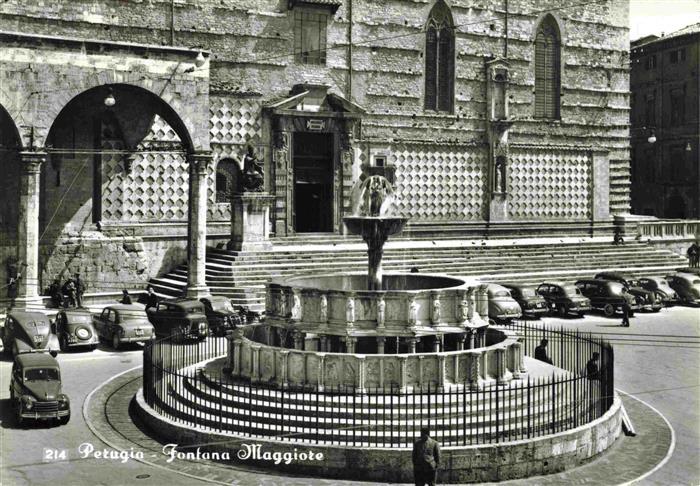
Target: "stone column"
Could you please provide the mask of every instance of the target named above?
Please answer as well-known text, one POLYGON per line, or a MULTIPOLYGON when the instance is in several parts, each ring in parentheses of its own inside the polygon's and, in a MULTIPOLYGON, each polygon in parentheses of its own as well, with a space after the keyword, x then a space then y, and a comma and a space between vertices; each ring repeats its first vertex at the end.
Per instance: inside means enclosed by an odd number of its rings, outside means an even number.
POLYGON ((521 342, 516 342, 512 344, 511 348, 513 356, 513 374, 514 378, 520 378, 528 372, 524 364, 523 353, 523 348, 521 342))
POLYGON ((251 382, 260 382, 260 346, 254 346, 250 349, 252 349, 251 363, 252 364, 251 375, 251 382))
POLYGON ((407 338, 409 343, 409 351, 412 355, 416 353, 416 348, 418 340, 418 338, 414 337, 409 337, 411 338, 407 338))
POLYGON ((346 344, 346 352, 349 354, 354 354, 355 352, 355 347, 357 342, 357 338, 349 336, 345 338, 346 344))
POLYGON ((469 349, 475 349, 476 345, 476 333, 477 333, 476 329, 471 329, 469 333, 469 349))
POLYGON ((433 348, 433 352, 439 352, 443 349, 442 342, 442 335, 435 335, 434 337, 433 348))
POLYGON ((469 352, 470 362, 469 378, 471 390, 478 390, 481 388, 480 381, 480 364, 482 353, 480 352, 469 352))
POLYGON ((40 173, 42 164, 48 155, 44 152, 27 151, 20 154, 21 173, 20 178, 19 224, 17 230, 17 247, 18 271, 22 275, 18 281, 17 296, 13 305, 17 308, 43 307, 39 295, 39 223, 40 191, 40 173))
POLYGON ((317 389, 319 392, 323 392, 325 387, 325 354, 318 354, 318 378, 317 389))
POLYGON ((233 359, 232 368, 232 376, 241 376, 241 352, 242 344, 239 340, 235 340, 233 344, 233 348, 232 361, 233 359))
POLYGON ((377 342, 377 354, 385 354, 385 344, 386 338, 382 336, 380 336, 376 338, 377 342))
POLYGON ((289 351, 281 351, 280 354, 282 358, 281 361, 281 368, 279 378, 280 385, 284 388, 288 386, 289 382, 288 377, 288 363, 289 351))
POLYGON ((188 204, 189 249, 188 254, 188 280, 186 292, 186 297, 197 299, 210 294, 205 277, 207 212, 207 185, 207 170, 212 158, 211 153, 203 151, 188 154, 187 158, 189 165, 190 198, 188 204))
POLYGON ((465 347, 466 335, 467 334, 463 333, 457 336, 457 351, 463 351, 465 347))
POLYGON ((360 393, 366 393, 366 389, 365 385, 366 381, 366 363, 364 357, 358 357, 357 360, 358 365, 357 368, 357 391, 360 393))
POLYGON ((505 348, 499 348, 495 350, 496 354, 496 377, 497 385, 505 386, 507 383, 505 379, 506 375, 506 362, 507 356, 505 348))
POLYGON ((399 381, 400 392, 405 393, 407 390, 407 361, 408 357, 404 356, 399 357, 400 362, 399 381))
POLYGON ((444 387, 446 383, 446 362, 445 360, 446 356, 441 353, 438 357, 438 383, 440 387, 444 387))

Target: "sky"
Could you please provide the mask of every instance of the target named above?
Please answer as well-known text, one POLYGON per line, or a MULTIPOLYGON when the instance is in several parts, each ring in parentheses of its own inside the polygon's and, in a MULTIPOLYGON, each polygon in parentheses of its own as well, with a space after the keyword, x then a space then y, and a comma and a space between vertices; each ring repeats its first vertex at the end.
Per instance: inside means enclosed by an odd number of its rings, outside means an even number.
POLYGON ((653 34, 659 36, 663 33, 670 33, 691 24, 700 22, 700 0, 630 0, 630 39, 635 40, 644 36, 653 34))

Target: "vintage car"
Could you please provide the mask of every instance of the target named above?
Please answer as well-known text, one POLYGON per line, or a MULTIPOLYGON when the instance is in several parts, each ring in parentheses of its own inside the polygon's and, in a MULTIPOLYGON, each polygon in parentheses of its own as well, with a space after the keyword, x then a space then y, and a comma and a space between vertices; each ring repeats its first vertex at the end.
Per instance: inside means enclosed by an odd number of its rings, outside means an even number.
POLYGON ((522 313, 520 306, 512 297, 508 289, 498 284, 487 284, 488 300, 488 317, 497 322, 504 322, 521 317, 522 313))
POLYGON ((99 337, 110 341, 113 348, 116 350, 124 343, 147 342, 155 338, 154 326, 150 323, 147 315, 143 307, 138 304, 116 304, 105 307, 99 316, 94 317, 93 322, 99 337))
POLYGON ((511 296, 519 305, 522 311, 523 315, 531 317, 538 317, 548 313, 549 312, 549 308, 545 299, 537 294, 535 286, 531 285, 515 284, 507 283, 501 285, 509 290, 511 296))
POLYGON ((666 306, 670 305, 678 300, 677 294, 668 284, 668 283, 664 277, 642 277, 638 279, 640 286, 646 290, 653 291, 661 300, 666 306))
POLYGON ((664 306, 662 300, 653 292, 642 288, 637 278, 627 273, 615 272, 600 272, 593 278, 618 282, 625 286, 632 295, 636 298, 637 302, 643 310, 648 310, 656 312, 660 311, 664 306))
POLYGON ((685 273, 677 273, 677 274, 665 276, 670 287, 677 293, 679 302, 690 304, 700 304, 700 277, 693 274, 685 273))
POLYGON ((204 306, 205 313, 211 333, 215 336, 224 336, 228 330, 232 330, 238 326, 246 323, 246 315, 245 311, 235 311, 229 298, 224 296, 209 296, 199 299, 204 306))
POLYGON ((201 340, 205 339, 209 332, 204 306, 200 301, 191 299, 175 299, 160 301, 155 309, 151 308, 147 310, 148 317, 150 321, 154 326, 157 334, 162 335, 179 334, 182 338, 189 337, 201 340))
POLYGON ((20 426, 27 420, 55 420, 64 425, 69 421, 71 412, 69 398, 62 391, 61 374, 58 361, 47 353, 22 353, 15 357, 11 372, 10 389, 10 401, 15 410, 17 422, 20 426))
POLYGON ((63 351, 76 347, 88 347, 92 350, 96 349, 99 343, 99 338, 93 324, 93 318, 91 313, 87 309, 78 308, 76 309, 67 309, 59 311, 54 322, 61 349, 63 351))
POLYGON ((58 339, 54 332, 54 327, 49 318, 44 314, 39 312, 17 311, 10 311, 6 318, 4 327, 1 329, 3 342, 5 351, 11 352, 14 357, 21 353, 48 350, 54 358, 59 353, 60 345, 58 339))
POLYGON ((537 287, 537 293, 546 300, 551 311, 557 313, 560 317, 564 317, 570 314, 574 314, 582 317, 584 313, 591 310, 591 304, 589 299, 582 295, 581 291, 574 284, 566 284, 559 282, 544 282, 537 287))
POLYGON ((622 291, 626 288, 621 283, 607 280, 597 279, 582 279, 575 283, 576 287, 590 300, 592 308, 602 310, 606 317, 611 317, 618 311, 622 312, 622 305, 626 300, 630 308, 630 315, 640 307, 635 298, 631 293, 622 291))

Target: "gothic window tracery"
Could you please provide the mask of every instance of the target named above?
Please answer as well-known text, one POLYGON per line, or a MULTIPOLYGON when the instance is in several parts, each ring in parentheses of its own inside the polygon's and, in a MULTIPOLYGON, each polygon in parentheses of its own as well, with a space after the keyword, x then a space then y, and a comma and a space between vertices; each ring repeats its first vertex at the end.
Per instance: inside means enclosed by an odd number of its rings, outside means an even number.
POLYGON ((454 75, 455 41, 454 26, 450 9, 443 0, 439 0, 431 10, 426 27, 425 68, 425 82, 424 105, 426 110, 432 110, 442 112, 453 112, 454 104, 454 75))
POLYGON ((539 118, 560 119, 561 53, 561 40, 559 30, 556 22, 552 15, 547 15, 539 25, 535 41, 535 117, 539 118))

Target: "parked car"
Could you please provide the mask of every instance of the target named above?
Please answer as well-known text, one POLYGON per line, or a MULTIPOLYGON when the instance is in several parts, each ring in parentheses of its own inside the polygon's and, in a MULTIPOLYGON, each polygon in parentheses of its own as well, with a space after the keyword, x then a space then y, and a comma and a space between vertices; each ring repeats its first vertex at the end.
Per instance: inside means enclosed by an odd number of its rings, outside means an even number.
POLYGON ((637 278, 629 274, 620 272, 601 272, 595 275, 596 279, 615 281, 624 285, 628 290, 630 294, 634 295, 638 303, 642 309, 657 312, 661 310, 664 305, 661 299, 652 291, 642 288, 637 278))
POLYGON ((700 277, 693 274, 685 273, 676 273, 678 274, 665 276, 670 287, 677 293, 679 301, 683 303, 696 304, 700 304, 700 277))
POLYGON ((487 284, 488 300, 488 317, 498 322, 502 322, 521 317, 522 313, 520 306, 512 297, 508 289, 498 284, 487 284))
POLYGON ((246 323, 246 316, 245 311, 235 311, 229 298, 224 296, 210 296, 199 299, 204 306, 205 314, 207 318, 209 329, 214 336, 224 336, 228 330, 232 330, 238 326, 246 323))
POLYGON ((612 317, 617 311, 621 312, 623 304, 626 300, 632 312, 641 308, 632 294, 628 292, 623 293, 624 286, 621 283, 607 280, 597 279, 584 279, 576 282, 575 284, 584 296, 590 300, 592 308, 602 310, 607 317, 612 317))
POLYGON ((136 304, 116 304, 105 307, 100 315, 94 318, 93 322, 99 337, 110 341, 112 346, 116 350, 124 343, 128 343, 147 342, 155 338, 154 326, 150 323, 143 306, 136 304))
POLYGON ((574 284, 566 284, 558 282, 544 282, 537 287, 537 293, 543 297, 547 302, 550 310, 559 314, 559 316, 564 317, 570 314, 574 314, 582 317, 584 313, 591 310, 591 304, 589 299, 582 295, 581 291, 574 284))
POLYGON ((57 337, 55 334, 55 328, 46 314, 38 312, 16 311, 10 311, 6 318, 4 327, 1 329, 2 333, 2 339, 5 350, 11 352, 14 357, 21 353, 47 350, 54 357, 59 353, 60 345, 57 337))
POLYGON ((176 299, 158 302, 156 309, 149 308, 147 312, 149 320, 154 326, 157 334, 162 335, 168 335, 172 333, 179 333, 183 336, 193 337, 201 340, 205 339, 209 331, 203 304, 200 301, 191 299, 176 299))
POLYGON ((691 274, 698 276, 700 276, 700 267, 684 267, 682 268, 677 268, 675 272, 691 274))
POLYGON ((53 357, 45 353, 27 353, 17 355, 12 366, 10 385, 10 401, 14 409, 18 425, 22 425, 25 420, 55 420, 62 424, 66 424, 70 418, 70 402, 68 396, 62 393, 61 373, 58 361, 53 357))
POLYGON ((55 319, 56 334, 59 340, 61 350, 64 351, 74 347, 88 347, 92 350, 96 349, 99 342, 99 338, 93 324, 93 318, 91 313, 85 309, 78 308, 76 309, 67 309, 59 311, 55 319))
POLYGON ((647 290, 655 292, 665 305, 669 305, 677 301, 678 299, 677 293, 669 286, 665 278, 661 277, 643 277, 638 280, 641 287, 647 290))
POLYGON ((523 315, 531 317, 539 317, 549 312, 549 308, 545 299, 537 293, 537 288, 533 285, 513 284, 502 284, 502 286, 509 290, 511 296, 519 305, 522 311, 523 315))

